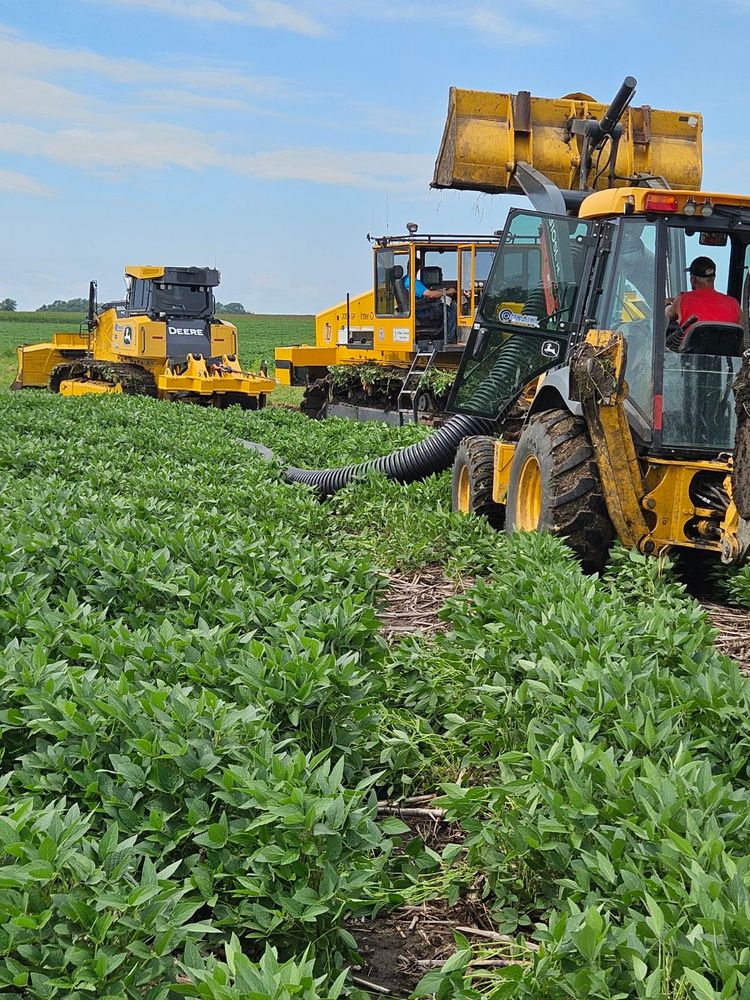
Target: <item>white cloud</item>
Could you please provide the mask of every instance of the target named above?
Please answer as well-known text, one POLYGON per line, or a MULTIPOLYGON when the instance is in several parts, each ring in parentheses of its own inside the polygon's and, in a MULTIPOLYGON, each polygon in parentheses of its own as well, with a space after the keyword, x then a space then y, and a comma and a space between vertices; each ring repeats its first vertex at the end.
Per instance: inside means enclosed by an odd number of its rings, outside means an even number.
POLYGON ((114 58, 84 49, 67 49, 23 40, 7 27, 0 25, 0 66, 6 75, 13 73, 27 76, 64 73, 67 79, 72 76, 97 76, 119 83, 144 85, 152 83, 198 90, 242 93, 266 96, 278 96, 283 88, 278 78, 248 75, 240 70, 222 66, 196 65, 197 60, 191 59, 191 69, 165 64, 149 63, 130 58, 114 58))
POLYGON ((504 45, 511 46, 544 44, 548 40, 548 35, 544 32, 512 21, 501 12, 487 8, 478 8, 464 12, 465 22, 485 38, 504 45))
POLYGON ((96 112, 98 107, 100 112, 106 111, 106 106, 92 98, 75 92, 67 88, 38 79, 7 67, 2 61, 3 42, 0 35, 0 112, 18 120, 51 120, 57 122, 80 122, 96 112))
POLYGON ((146 112, 167 107, 176 108, 220 109, 243 112, 255 110, 248 101, 234 98, 199 94, 190 91, 173 89, 140 90, 137 94, 137 98, 143 102, 139 109, 146 112))
POLYGON ((285 148, 273 151, 230 157, 229 164, 236 172, 261 178, 309 181, 316 183, 342 185, 365 189, 397 192, 426 190, 433 163, 433 156, 426 154, 375 152, 343 152, 331 148, 285 148))
POLYGON ((113 4, 123 7, 137 7, 159 14, 206 21, 279 29, 311 37, 318 37, 328 33, 322 23, 291 5, 277 0, 243 0, 227 3, 216 0, 107 0, 109 6, 113 4))
MULTIPOLYGON (((269 150, 257 149, 257 133, 222 133, 213 128, 184 127, 168 120, 171 115, 185 107, 207 112, 201 120, 211 122, 212 109, 279 115, 278 102, 259 102, 255 91, 264 88, 281 90, 279 82, 249 77, 230 68, 195 67, 175 70, 132 59, 107 58, 94 52, 45 45, 25 40, 0 27, 0 153, 39 158, 119 180, 133 171, 178 169, 196 172, 214 170, 271 180, 293 180, 322 184, 337 184, 363 189, 414 192, 424 189, 432 168, 432 155, 390 152, 355 152, 326 148, 283 147, 269 150), (80 73, 114 84, 91 97, 92 81, 76 81, 80 73), (64 73, 64 84, 49 80, 64 73), (71 88, 87 86, 86 94, 71 88)), ((373 124, 378 109, 368 106, 366 116, 373 124)), ((35 182, 27 181, 26 191, 31 191, 35 182)), ((400 129, 409 131, 402 120, 400 129)))
POLYGON ((213 145, 206 141, 200 133, 176 126, 157 123, 114 123, 108 128, 73 127, 49 131, 19 123, 0 123, 0 150, 7 153, 41 157, 66 165, 121 174, 128 169, 161 169, 177 166, 192 170, 201 170, 218 164, 222 158, 213 145))
POLYGON ((5 170, 0 170, 0 192, 23 195, 40 196, 46 196, 52 193, 49 187, 27 176, 13 171, 5 170))
MULTIPOLYGON (((579 0, 528 0, 522 5, 517 5, 483 2, 466 2, 462 4, 437 0, 429 9, 429 22, 461 28, 471 27, 478 39, 495 45, 534 46, 552 43, 555 37, 549 21, 554 18, 600 24, 624 8, 624 0, 600 0, 595 10, 581 4, 579 0)), ((298 6, 303 7, 311 16, 325 18, 331 23, 356 20, 387 21, 424 21, 427 14, 423 3, 388 0, 357 0, 356 4, 349 0, 300 0, 298 6)), ((750 0, 736 0, 749 4, 750 0)))
POLYGON ((335 149, 294 147, 254 153, 238 153, 223 146, 217 137, 179 126, 157 123, 120 123, 98 128, 82 127, 47 130, 18 123, 0 122, 0 152, 40 157, 69 166, 120 177, 132 170, 160 170, 176 168, 199 172, 211 169, 224 169, 238 175, 274 180, 293 180, 324 184, 343 185, 363 189, 403 192, 424 190, 432 165, 432 155, 423 154, 374 152, 344 152, 335 149))

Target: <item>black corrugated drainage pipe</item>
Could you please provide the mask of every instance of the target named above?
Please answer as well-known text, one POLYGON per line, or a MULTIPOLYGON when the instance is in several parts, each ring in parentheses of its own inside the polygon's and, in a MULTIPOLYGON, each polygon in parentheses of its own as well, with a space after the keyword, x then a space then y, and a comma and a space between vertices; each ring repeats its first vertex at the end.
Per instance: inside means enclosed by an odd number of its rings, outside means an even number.
MULTIPOLYGON (((321 497, 329 497, 348 484, 376 470, 387 478, 405 484, 417 481, 443 471, 452 465, 458 447, 463 438, 475 435, 490 435, 497 432, 498 420, 458 413, 452 417, 437 431, 415 444, 400 449, 388 455, 362 463, 342 467, 314 470, 287 467, 286 471, 287 482, 304 484, 315 488, 321 497)), ((491 409, 497 405, 498 391, 508 385, 516 387, 518 366, 527 361, 531 344, 524 338, 512 338, 505 343, 497 361, 475 394, 474 401, 491 409)), ((248 441, 241 441, 245 446, 257 451, 267 458, 274 457, 268 448, 248 441)), ((503 401, 501 416, 506 412, 516 395, 503 401)))

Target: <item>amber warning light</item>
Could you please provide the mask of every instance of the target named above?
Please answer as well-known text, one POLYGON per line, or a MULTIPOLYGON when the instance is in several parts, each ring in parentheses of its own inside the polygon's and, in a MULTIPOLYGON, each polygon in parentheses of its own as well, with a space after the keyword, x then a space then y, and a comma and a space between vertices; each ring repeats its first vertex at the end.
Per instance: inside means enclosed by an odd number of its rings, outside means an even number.
POLYGON ((645 201, 645 210, 659 212, 677 212, 678 208, 678 202, 677 197, 659 194, 647 194, 645 201))

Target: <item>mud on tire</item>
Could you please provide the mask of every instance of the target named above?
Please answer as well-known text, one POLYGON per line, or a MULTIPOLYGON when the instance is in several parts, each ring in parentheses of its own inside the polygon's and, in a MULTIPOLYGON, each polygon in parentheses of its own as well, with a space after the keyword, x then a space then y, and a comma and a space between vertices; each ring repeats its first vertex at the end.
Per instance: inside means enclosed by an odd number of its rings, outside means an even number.
POLYGON ((557 409, 533 415, 522 431, 517 444, 510 475, 506 523, 506 530, 511 533, 522 528, 530 529, 528 502, 520 494, 523 489, 523 471, 527 463, 532 467, 537 463, 539 474, 538 519, 535 530, 549 532, 565 539, 588 571, 600 570, 606 561, 614 536, 614 530, 607 511, 599 474, 585 422, 564 410, 557 409))
POLYGON ((452 481, 452 510, 456 512, 471 513, 485 517, 493 527, 502 528, 505 521, 505 507, 495 502, 492 497, 494 465, 495 438, 487 436, 464 437, 457 450, 453 466, 452 481))

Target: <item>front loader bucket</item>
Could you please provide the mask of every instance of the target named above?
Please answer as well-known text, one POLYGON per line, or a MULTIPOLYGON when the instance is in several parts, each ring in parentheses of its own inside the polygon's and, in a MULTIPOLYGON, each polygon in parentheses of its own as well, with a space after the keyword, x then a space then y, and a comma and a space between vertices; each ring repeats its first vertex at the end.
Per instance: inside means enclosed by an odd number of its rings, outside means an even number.
MULTIPOLYGON (((574 94, 558 99, 532 97, 529 92, 499 93, 451 88, 446 122, 432 183, 432 187, 476 190, 491 193, 524 193, 512 175, 518 162, 525 162, 543 174, 563 191, 579 187, 580 137, 570 134, 570 121, 575 118, 600 120, 608 107, 583 94, 574 94)), ((663 111, 644 107, 628 107, 621 119, 624 129, 615 164, 620 186, 639 173, 664 177, 671 187, 684 190, 699 190, 702 173, 702 118, 700 114, 663 111)), ((593 188, 602 189, 610 187, 607 171, 603 171, 593 188)))

